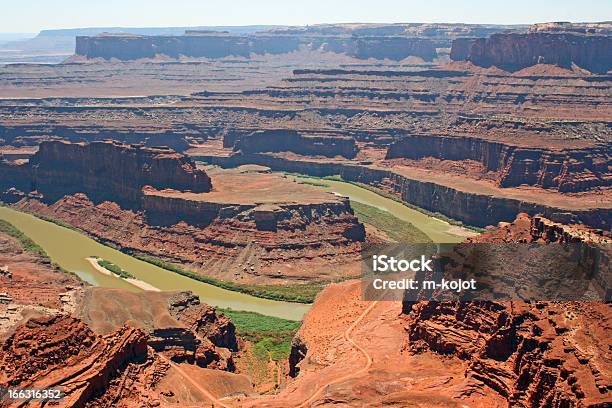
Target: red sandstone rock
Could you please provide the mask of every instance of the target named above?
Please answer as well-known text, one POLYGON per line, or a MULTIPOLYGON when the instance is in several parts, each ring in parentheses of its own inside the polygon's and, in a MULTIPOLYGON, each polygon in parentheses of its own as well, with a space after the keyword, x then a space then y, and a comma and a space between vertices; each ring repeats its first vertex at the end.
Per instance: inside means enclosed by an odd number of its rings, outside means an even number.
POLYGON ((130 363, 147 360, 146 336, 141 331, 127 326, 103 337, 95 335, 84 323, 77 319, 65 316, 56 316, 32 319, 18 329, 2 346, 0 353, 0 385, 21 388, 31 387, 38 388, 59 387, 66 395, 62 401, 65 406, 83 406, 95 396, 104 392, 113 378, 130 363))
POLYGON ((503 143, 487 141, 476 138, 456 136, 416 136, 407 136, 392 144, 387 151, 386 159, 406 158, 411 159, 421 159, 427 157, 458 161, 473 160, 480 162, 486 171, 495 172, 497 186, 506 187, 529 185, 544 188, 555 188, 562 192, 577 192, 602 187, 611 187, 612 177, 609 168, 610 156, 608 147, 603 145, 589 149, 564 150, 556 151, 547 149, 523 148, 503 143))
POLYGON ((2 184, 9 183, 25 192, 36 191, 48 202, 53 202, 67 194, 79 192, 88 194, 97 202, 108 200, 118 202, 129 208, 139 208, 142 195, 142 188, 147 185, 159 188, 170 188, 198 192, 207 192, 212 188, 210 179, 204 171, 197 169, 193 161, 169 148, 156 148, 121 144, 116 142, 96 142, 88 144, 73 144, 62 142, 46 142, 41 144, 38 152, 31 158, 29 163, 18 166, 5 165, 4 170, 10 174, 2 174, 2 184))
POLYGON ((25 200, 17 204, 18 208, 50 216, 73 225, 106 242, 112 242, 125 248, 190 265, 189 269, 230 280, 239 275, 246 282, 278 282, 282 280, 302 282, 306 279, 314 279, 346 273, 347 265, 357 261, 365 233, 363 225, 359 223, 346 201, 333 200, 327 203, 301 204, 283 204, 276 210, 253 205, 245 206, 222 205, 154 195, 146 200, 146 213, 132 211, 120 208, 117 204, 106 202, 96 205, 83 194, 67 196, 49 207, 36 200, 25 200), (260 217, 266 214, 274 217, 274 223, 266 224, 260 217), (223 262, 226 267, 220 269, 217 262, 223 262), (329 265, 338 265, 336 270, 329 265))
MULTIPOLYGON (((611 329, 609 319, 612 313, 612 306, 606 303, 568 302, 561 303, 545 302, 505 302, 480 301, 476 302, 424 302, 403 304, 410 351, 419 354, 437 353, 457 357, 467 362, 463 395, 497 393, 512 405, 529 407, 602 406, 609 402, 612 389, 612 368, 605 354, 611 346, 608 334, 611 329)), ((478 243, 521 242, 611 242, 608 238, 580 227, 565 226, 539 217, 530 218, 522 213, 513 224, 502 224, 497 230, 489 231, 469 241, 478 243)))
POLYGON ((609 24, 606 33, 595 33, 588 29, 578 30, 570 26, 548 27, 541 25, 526 33, 495 33, 488 38, 468 39, 458 39, 454 41, 451 56, 455 60, 468 60, 479 66, 487 67, 494 66, 510 70, 517 70, 537 64, 553 64, 568 68, 575 64, 592 72, 605 73, 612 68, 612 60, 609 53, 612 48, 612 39, 609 35, 609 24))

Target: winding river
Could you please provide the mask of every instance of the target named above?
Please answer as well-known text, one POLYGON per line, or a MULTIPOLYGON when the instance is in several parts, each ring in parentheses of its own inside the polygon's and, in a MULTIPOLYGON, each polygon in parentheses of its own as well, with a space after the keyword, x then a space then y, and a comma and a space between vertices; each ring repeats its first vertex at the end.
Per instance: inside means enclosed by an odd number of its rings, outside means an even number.
MULTIPOLYGON (((132 291, 142 290, 120 278, 106 275, 95 269, 86 258, 96 256, 113 262, 139 279, 161 290, 190 290, 199 295, 202 301, 218 307, 257 312, 262 314, 300 321, 311 305, 263 299, 224 289, 188 278, 139 260, 107 246, 103 245, 81 233, 6 207, 0 207, 0 217, 14 225, 44 249, 52 260, 67 270, 75 272, 81 279, 95 286, 120 288, 132 291)), ((458 242, 473 233, 463 228, 456 227, 353 184, 331 180, 324 180, 326 190, 349 197, 352 200, 367 204, 389 212, 399 218, 410 222, 429 236, 435 242, 458 242)))
POLYGON ((96 270, 86 258, 96 256, 109 260, 129 272, 137 278, 162 290, 190 290, 199 295, 202 301, 218 307, 257 312, 263 314, 293 320, 300 320, 310 307, 309 305, 263 299, 224 289, 188 278, 134 258, 110 247, 103 245, 81 233, 6 207, 0 207, 0 218, 10 222, 44 249, 52 260, 67 270, 75 272, 81 279, 95 286, 121 288, 133 291, 141 290, 122 279, 104 274, 96 270))

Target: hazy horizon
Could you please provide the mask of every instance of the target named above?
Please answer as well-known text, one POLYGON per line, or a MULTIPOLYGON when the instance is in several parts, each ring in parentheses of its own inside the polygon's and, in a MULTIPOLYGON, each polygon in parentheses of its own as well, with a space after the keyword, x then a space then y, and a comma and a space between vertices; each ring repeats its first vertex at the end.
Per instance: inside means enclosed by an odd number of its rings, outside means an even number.
POLYGON ((178 0, 172 2, 157 0, 109 0, 103 3, 91 3, 75 0, 57 0, 53 2, 37 0, 26 0, 3 6, 0 18, 1 33, 12 34, 33 34, 43 30, 116 27, 134 28, 271 25, 294 26, 341 23, 453 23, 480 24, 529 24, 556 21, 585 22, 598 22, 612 20, 612 2, 605 0, 586 0, 579 3, 567 0, 541 1, 516 0, 512 2, 476 0, 461 3, 453 1, 436 0, 422 1, 379 0, 374 4, 370 1, 361 0, 345 1, 313 0, 301 3, 276 0, 261 0, 256 2, 245 0, 234 0, 229 8, 226 1, 178 0))

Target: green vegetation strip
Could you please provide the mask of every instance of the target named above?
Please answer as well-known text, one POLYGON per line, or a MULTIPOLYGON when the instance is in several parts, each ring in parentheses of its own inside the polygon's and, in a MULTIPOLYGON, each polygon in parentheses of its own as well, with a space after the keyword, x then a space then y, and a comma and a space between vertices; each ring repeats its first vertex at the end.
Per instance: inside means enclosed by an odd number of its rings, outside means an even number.
MULTIPOLYGON (((51 262, 50 258, 44 249, 37 244, 26 235, 20 230, 10 223, 4 220, 0 220, 0 232, 4 233, 18 240, 20 244, 24 250, 51 262)), ((53 267, 54 267, 61 271, 61 272, 76 276, 78 276, 74 273, 66 270, 57 264, 55 263, 51 263, 53 267)))
POLYGON ((122 278, 127 279, 132 278, 130 279, 135 279, 135 276, 124 270, 122 268, 115 264, 107 260, 97 258, 97 263, 102 267, 108 270, 114 274, 117 275, 122 278))
POLYGON ((14 226, 10 223, 4 220, 0 220, 0 231, 18 240, 25 251, 32 253, 39 256, 47 259, 49 258, 45 250, 33 241, 21 231, 14 226))
POLYGON ((291 285, 261 285, 245 284, 227 281, 222 280, 199 274, 195 272, 187 270, 173 264, 148 256, 136 254, 132 254, 133 257, 159 267, 199 281, 225 289, 242 293, 257 297, 274 300, 301 303, 313 303, 317 294, 330 282, 320 281, 311 282, 307 284, 291 285))
POLYGON ((356 215, 361 222, 371 225, 387 234, 392 239, 397 242, 404 243, 428 243, 433 241, 428 236, 409 222, 399 219, 388 212, 372 206, 360 203, 361 202, 351 201, 351 206, 354 210, 356 215))
POLYGON ((270 358, 276 361, 282 361, 288 357, 290 353, 292 339, 300 326, 301 322, 263 315, 255 312, 237 311, 230 309, 218 309, 224 314, 230 318, 235 325, 239 335, 253 343, 255 356, 262 361, 266 361, 270 358))

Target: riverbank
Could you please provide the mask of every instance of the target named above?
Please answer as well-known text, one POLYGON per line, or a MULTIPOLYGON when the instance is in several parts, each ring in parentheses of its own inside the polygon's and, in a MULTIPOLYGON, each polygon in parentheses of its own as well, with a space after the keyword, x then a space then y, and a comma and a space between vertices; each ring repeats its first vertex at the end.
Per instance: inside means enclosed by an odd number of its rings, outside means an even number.
POLYGON ((425 241, 419 239, 419 234, 413 234, 415 239, 405 238, 403 242, 419 243, 421 242, 452 243, 462 242, 469 237, 477 236, 479 232, 470 228, 438 218, 434 214, 429 214, 420 209, 416 209, 407 205, 397 198, 388 196, 379 191, 375 191, 373 187, 368 188, 357 183, 344 181, 338 177, 317 177, 294 174, 286 174, 297 182, 301 182, 348 197, 351 201, 366 205, 387 213, 400 220, 407 223, 430 239, 425 241))

